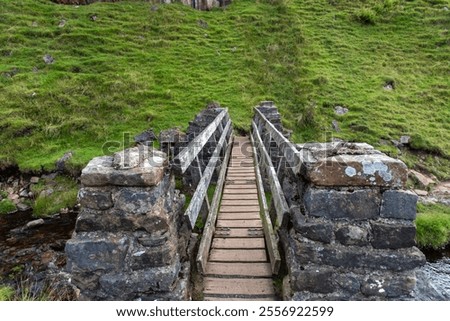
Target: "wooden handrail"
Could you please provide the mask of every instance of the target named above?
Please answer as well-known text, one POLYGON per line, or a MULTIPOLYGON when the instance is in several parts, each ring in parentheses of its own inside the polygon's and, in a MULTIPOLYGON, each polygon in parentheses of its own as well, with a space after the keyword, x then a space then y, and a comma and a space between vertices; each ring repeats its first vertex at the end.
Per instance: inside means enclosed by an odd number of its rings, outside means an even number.
POLYGON ((269 155, 266 150, 258 130, 256 123, 252 120, 253 133, 255 141, 256 146, 259 151, 259 154, 261 158, 261 162, 259 164, 265 172, 269 181, 273 201, 275 206, 277 217, 277 224, 275 224, 274 229, 277 230, 284 223, 288 216, 289 212, 289 207, 287 203, 282 189, 275 170, 273 166, 269 155))
POLYGON ((214 120, 211 124, 210 124, 198 135, 189 143, 187 147, 183 148, 177 156, 173 159, 172 163, 174 170, 179 171, 182 175, 187 170, 193 161, 204 147, 209 140, 211 136, 215 133, 218 127, 221 123, 223 119, 228 113, 228 109, 225 108, 214 120))
POLYGON ((227 167, 230 157, 233 144, 233 137, 231 134, 230 136, 221 169, 219 175, 210 210, 207 220, 204 227, 204 232, 201 239, 198 252, 197 259, 196 259, 198 268, 201 274, 206 273, 206 267, 209 251, 211 246, 212 240, 215 230, 215 226, 216 222, 225 181, 227 171, 227 167))
POLYGON ((301 162, 300 152, 296 148, 282 133, 278 131, 275 127, 264 115, 264 114, 255 107, 255 115, 261 119, 263 123, 263 128, 270 134, 272 139, 276 142, 277 146, 281 153, 285 158, 288 164, 294 173, 294 174, 298 174, 300 172, 301 162))
POLYGON ((278 248, 278 239, 272 225, 269 213, 269 211, 263 185, 262 178, 258 164, 259 164, 259 160, 255 144, 255 140, 252 133, 249 134, 251 139, 254 159, 255 164, 256 164, 255 168, 256 180, 259 197, 261 208, 261 216, 263 223, 264 233, 269 256, 270 260, 272 273, 277 276, 281 263, 281 257, 278 248))
MULTIPOLYGON (((217 145, 208 163, 206 168, 203 173, 189 205, 185 213, 190 223, 191 228, 193 228, 204 201, 207 196, 207 190, 210 184, 211 179, 216 166, 217 161, 220 159, 220 153, 225 143, 226 136, 231 129, 231 120, 229 120, 226 125, 224 129, 217 145)), ((226 114, 221 114, 216 118, 216 120, 221 116, 220 121, 226 114)), ((192 155, 189 152, 188 155, 192 155)), ((223 111, 226 113, 227 111, 223 111)))

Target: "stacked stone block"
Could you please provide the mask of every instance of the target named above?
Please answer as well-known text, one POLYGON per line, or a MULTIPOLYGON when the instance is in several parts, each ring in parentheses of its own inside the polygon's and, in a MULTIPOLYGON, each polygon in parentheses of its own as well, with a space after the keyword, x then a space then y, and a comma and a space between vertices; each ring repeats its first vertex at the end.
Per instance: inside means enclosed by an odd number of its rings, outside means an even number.
POLYGON ((189 263, 181 263, 186 260, 186 250, 189 234, 182 218, 182 208, 185 198, 176 191, 173 177, 168 173, 166 155, 160 152, 145 146, 139 146, 108 156, 94 158, 82 172, 81 179, 82 187, 79 193, 81 208, 73 237, 66 243, 67 268, 72 277, 72 283, 81 291, 80 299, 93 300, 178 300, 187 299, 188 294, 187 279, 189 272, 189 263))
POLYGON ((339 142, 339 143, 297 145, 301 155, 301 174, 294 175, 292 169, 286 169, 282 178, 282 185, 291 210, 290 227, 280 232, 288 266, 290 288, 285 295, 294 300, 359 300, 408 299, 415 286, 415 269, 425 263, 425 257, 415 246, 415 220, 417 196, 403 189, 407 178, 407 167, 400 161, 389 157, 376 150, 371 145, 339 142))

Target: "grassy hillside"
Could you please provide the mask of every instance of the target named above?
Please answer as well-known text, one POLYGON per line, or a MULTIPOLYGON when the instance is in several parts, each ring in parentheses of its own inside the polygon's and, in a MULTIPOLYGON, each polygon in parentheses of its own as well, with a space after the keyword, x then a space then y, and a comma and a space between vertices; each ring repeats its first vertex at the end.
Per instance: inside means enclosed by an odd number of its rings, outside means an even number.
POLYGON ((369 142, 397 157, 397 151, 389 141, 404 135, 412 135, 414 147, 433 152, 433 156, 400 155, 411 166, 421 163, 441 178, 450 178, 450 47, 450 19, 450 0, 409 1, 381 0, 352 1, 348 0, 284 0, 263 1, 237 0, 225 10, 199 12, 178 4, 153 7, 149 2, 139 1, 104 3, 76 7, 56 5, 48 0, 2 0, 0 14, 0 164, 18 164, 22 170, 51 169, 56 160, 69 150, 75 151, 72 166, 83 166, 90 158, 105 153, 102 147, 106 141, 121 141, 124 131, 134 135, 152 126, 156 131, 174 126, 187 127, 187 122, 211 100, 229 107, 236 128, 249 129, 253 106, 261 100, 274 99, 283 114, 286 126, 294 130, 294 140, 328 140, 332 135, 349 140, 369 142), (351 110, 346 115, 336 116, 333 109, 338 104, 351 110), (330 124, 334 118, 339 122, 340 132, 334 133, 330 124), (393 83, 395 90, 389 91, 382 88, 387 83, 393 83), (53 57, 54 63, 45 64, 44 55, 53 57))

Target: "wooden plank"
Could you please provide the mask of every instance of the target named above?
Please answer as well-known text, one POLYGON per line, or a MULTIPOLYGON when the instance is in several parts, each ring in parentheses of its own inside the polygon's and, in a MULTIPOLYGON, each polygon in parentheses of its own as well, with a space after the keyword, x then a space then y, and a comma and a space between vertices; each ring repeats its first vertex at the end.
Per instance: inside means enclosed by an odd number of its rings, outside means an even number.
POLYGON ((267 262, 267 257, 265 249, 244 249, 246 250, 238 249, 214 249, 214 248, 210 250, 209 262, 267 262))
POLYGON ((241 194, 239 195, 248 194, 255 194, 257 193, 257 189, 256 186, 252 187, 244 188, 227 188, 227 186, 224 190, 224 194, 241 194))
POLYGON ((215 237, 232 238, 251 238, 264 236, 263 228, 223 228, 218 227, 215 231, 215 237))
POLYGON ((289 214, 289 207, 284 196, 284 194, 272 163, 268 154, 264 147, 256 125, 254 121, 252 122, 253 128, 253 137, 255 141, 255 145, 259 150, 259 154, 261 158, 260 164, 261 164, 267 175, 269 183, 271 189, 272 197, 275 207, 276 211, 278 224, 277 224, 276 228, 283 225, 289 214))
POLYGON ((210 295, 208 296, 204 296, 203 301, 276 301, 276 300, 275 296, 267 296, 260 297, 262 296, 239 297, 226 295, 218 296, 214 296, 210 295))
POLYGON ((187 216, 192 229, 193 228, 204 200, 213 174, 216 166, 217 161, 220 159, 220 153, 225 141, 228 132, 231 128, 231 120, 228 122, 211 157, 200 181, 188 207, 184 214, 187 216))
POLYGON ((221 205, 224 206, 259 206, 259 202, 257 198, 253 198, 255 199, 249 200, 242 199, 234 200, 222 199, 221 205))
POLYGON ((261 228, 262 224, 261 220, 217 220, 216 228, 217 227, 228 227, 233 228, 231 227, 246 228, 261 228))
POLYGON ((239 212, 237 213, 219 213, 218 218, 222 220, 256 220, 261 219, 260 217, 260 213, 258 212, 253 212, 243 213, 239 212))
POLYGON ((264 238, 217 238, 217 237, 213 239, 212 248, 221 249, 265 249, 265 243, 264 238))
POLYGON ((205 295, 212 294, 251 295, 275 295, 273 285, 271 279, 264 278, 252 279, 243 279, 237 278, 233 279, 225 278, 227 279, 218 278, 214 278, 208 277, 204 279, 204 291, 205 295))
POLYGON ((254 178, 250 180, 236 179, 228 179, 226 180, 226 184, 231 185, 255 185, 256 181, 256 179, 254 178))
POLYGON ((233 184, 233 182, 226 182, 225 187, 227 189, 256 189, 256 183, 254 182, 250 184, 233 184))
MULTIPOLYGON (((211 124, 207 127, 188 144, 188 146, 181 150, 179 154, 173 159, 174 168, 179 168, 183 174, 184 173, 198 154, 203 148, 213 134, 217 129, 223 118, 227 115, 228 111, 227 109, 224 109, 214 120, 211 124)), ((228 130, 224 130, 225 133, 228 130)), ((230 123, 231 121, 227 122, 230 123)))
POLYGON ((201 239, 197 256, 196 260, 199 271, 203 274, 206 269, 208 256, 215 230, 215 226, 216 222, 222 194, 224 186, 227 169, 227 164, 229 160, 232 148, 232 144, 233 138, 231 134, 230 136, 220 172, 218 178, 216 187, 211 205, 211 210, 205 223, 203 235, 201 239))
POLYGON ((260 210, 259 204, 256 206, 235 206, 221 205, 220 210, 220 212, 225 213, 247 212, 259 212, 260 210))
POLYGON ((222 200, 222 204, 224 201, 235 200, 244 200, 242 201, 249 200, 254 200, 258 201, 258 196, 256 193, 252 193, 250 194, 223 194, 222 200))
POLYGON ((250 180, 255 179, 255 173, 253 170, 250 172, 236 172, 228 171, 227 178, 230 179, 239 179, 250 180))
POLYGON ((269 263, 239 263, 219 262, 221 263, 210 262, 207 267, 206 275, 210 276, 214 275, 235 276, 260 277, 271 277, 272 275, 271 268, 269 263))
POLYGON ((228 172, 227 177, 228 180, 235 180, 233 179, 240 180, 255 180, 255 173, 253 170, 252 172, 244 173, 238 173, 228 172))
POLYGON ((279 132, 271 122, 255 107, 255 115, 263 122, 263 126, 265 130, 269 132, 272 138, 276 143, 279 149, 292 169, 296 174, 300 172, 301 160, 300 153, 297 149, 283 134, 279 132))
MULTIPOLYGON (((272 273, 276 275, 279 271, 281 264, 281 257, 278 248, 278 239, 274 231, 271 221, 269 213, 268 206, 265 195, 263 183, 259 167, 257 167, 256 172, 257 184, 259 196, 261 202, 262 216, 262 220, 264 229, 264 233, 266 241, 269 257, 271 264, 272 273)), ((253 135, 251 135, 252 144, 255 151, 255 163, 258 164, 258 156, 256 152, 255 141, 254 143, 253 135)))

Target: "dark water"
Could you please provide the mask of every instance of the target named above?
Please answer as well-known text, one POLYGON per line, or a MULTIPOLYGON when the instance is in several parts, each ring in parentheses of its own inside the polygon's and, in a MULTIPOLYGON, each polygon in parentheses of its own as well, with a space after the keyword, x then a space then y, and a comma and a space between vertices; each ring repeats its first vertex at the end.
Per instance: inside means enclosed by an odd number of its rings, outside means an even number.
POLYGON ((443 249, 435 250, 437 249, 421 249, 421 250, 425 255, 427 259, 427 262, 434 263, 441 261, 441 260, 450 258, 450 245, 449 245, 443 249))
MULTIPOLYGON (((37 270, 43 259, 57 253, 63 254, 66 241, 71 237, 77 216, 77 212, 71 211, 65 214, 58 214, 52 217, 44 219, 44 224, 35 228, 23 231, 20 229, 28 222, 37 219, 32 216, 32 210, 0 216, 0 276, 4 277, 10 275, 11 271, 18 266, 28 266, 32 263, 37 270)), ((59 259, 58 262, 62 265, 64 264, 63 260, 59 259)))

